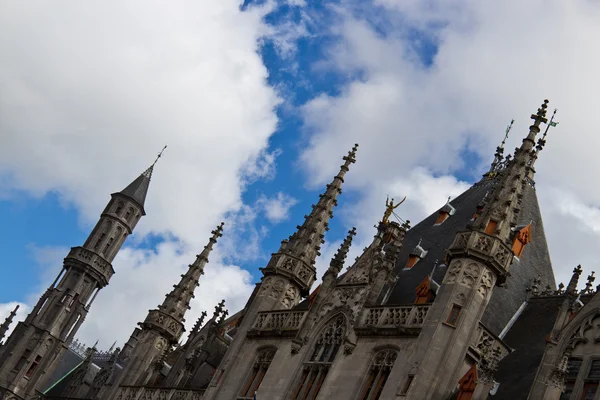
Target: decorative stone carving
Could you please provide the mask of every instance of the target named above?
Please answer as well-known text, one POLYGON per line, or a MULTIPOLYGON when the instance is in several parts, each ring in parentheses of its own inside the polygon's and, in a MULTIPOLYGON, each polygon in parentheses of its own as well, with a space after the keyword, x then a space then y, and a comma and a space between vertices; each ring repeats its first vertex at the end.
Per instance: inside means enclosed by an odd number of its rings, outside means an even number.
POLYGON ((167 345, 167 341, 166 339, 162 337, 158 337, 156 340, 154 345, 157 350, 162 352, 165 349, 167 345))
POLYGON ((318 315, 320 319, 328 314, 331 310, 344 307, 349 311, 350 324, 354 324, 354 321, 364 302, 367 290, 365 287, 337 287, 330 295, 326 302, 319 311, 318 315))
POLYGON ((449 284, 455 283, 457 280, 462 270, 462 261, 458 260, 451 262, 451 264, 447 272, 444 279, 444 283, 449 284))
POLYGON ((300 292, 299 289, 292 285, 289 285, 286 290, 286 291, 282 300, 282 304, 284 308, 289 309, 299 303, 300 296, 300 292))
POLYGON ((469 288, 473 288, 476 282, 479 277, 480 271, 480 266, 475 263, 469 263, 465 268, 462 276, 459 283, 469 288))
POLYGON ((479 287, 478 288, 477 293, 478 293, 486 299, 488 295, 491 291, 493 286, 493 276, 491 271, 487 269, 486 268, 484 272, 482 275, 479 287))

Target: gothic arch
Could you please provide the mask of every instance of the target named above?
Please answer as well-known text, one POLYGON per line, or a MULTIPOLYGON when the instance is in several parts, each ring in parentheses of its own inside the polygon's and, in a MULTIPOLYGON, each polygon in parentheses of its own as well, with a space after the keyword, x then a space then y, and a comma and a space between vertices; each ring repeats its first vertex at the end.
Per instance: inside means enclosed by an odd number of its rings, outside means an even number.
MULTIPOLYGON (((600 318, 600 307, 596 307, 584 313, 581 313, 575 316, 575 317, 560 334, 558 346, 560 350, 558 354, 563 354, 567 351, 572 351, 581 343, 587 344, 588 340, 585 336, 586 332, 594 328, 593 322, 596 318, 600 318)), ((596 339, 600 342, 600 336, 596 339)))
POLYGON ((314 400, 317 396, 327 376, 330 368, 339 356, 340 350, 345 345, 347 332, 350 326, 348 318, 344 311, 335 310, 328 314, 330 318, 324 318, 316 327, 314 336, 308 342, 307 350, 302 363, 294 375, 289 387, 285 398, 293 400, 300 399, 314 400))

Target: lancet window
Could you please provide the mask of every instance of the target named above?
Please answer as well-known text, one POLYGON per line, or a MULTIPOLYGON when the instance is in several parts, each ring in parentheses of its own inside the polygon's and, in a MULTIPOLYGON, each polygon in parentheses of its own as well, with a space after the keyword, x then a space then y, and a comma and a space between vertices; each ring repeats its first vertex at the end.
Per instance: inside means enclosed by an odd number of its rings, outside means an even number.
POLYGON ((393 349, 384 349, 386 350, 381 350, 376 353, 369 370, 369 373, 359 398, 361 400, 379 400, 384 386, 387 381, 388 377, 397 357, 397 351, 393 349))
POLYGON ((300 376, 292 394, 292 399, 297 400, 312 400, 316 399, 332 364, 343 342, 345 330, 345 319, 343 315, 338 315, 328 324, 320 334, 315 343, 308 359, 304 362, 300 376))
POLYGON ((254 393, 258 390, 276 352, 276 348, 267 348, 259 351, 248 377, 241 390, 238 400, 254 399, 254 393))

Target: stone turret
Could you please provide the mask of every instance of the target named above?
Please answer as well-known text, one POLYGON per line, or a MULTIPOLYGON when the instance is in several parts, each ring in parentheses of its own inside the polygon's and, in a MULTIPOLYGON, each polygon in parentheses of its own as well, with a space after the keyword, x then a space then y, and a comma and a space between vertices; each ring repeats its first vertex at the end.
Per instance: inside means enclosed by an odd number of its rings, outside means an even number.
POLYGON ((243 318, 238 326, 236 335, 213 378, 213 382, 205 395, 206 399, 219 398, 232 398, 236 396, 238 374, 241 374, 239 363, 248 355, 240 351, 246 339, 246 335, 252 326, 259 312, 289 309, 297 305, 302 297, 308 296, 311 288, 316 279, 315 261, 324 240, 324 235, 328 228, 329 221, 333 216, 333 210, 337 203, 337 197, 342 191, 341 187, 351 164, 355 163, 358 145, 355 145, 347 156, 343 157, 344 163, 317 203, 312 206, 312 212, 306 216, 303 224, 297 227, 297 231, 286 240, 282 241, 280 248, 277 253, 274 253, 266 267, 262 269, 263 277, 259 287, 245 308, 243 318))
POLYGON ((163 303, 156 309, 149 312, 144 322, 140 323, 141 330, 136 335, 137 342, 122 373, 121 384, 126 385, 146 385, 153 375, 152 366, 156 366, 161 361, 163 356, 170 348, 178 343, 184 331, 185 313, 190 308, 189 304, 194 295, 194 291, 199 285, 199 280, 208 261, 208 257, 218 239, 222 234, 223 222, 212 232, 212 236, 202 252, 197 257, 194 263, 190 265, 188 271, 182 275, 179 283, 173 286, 175 288, 166 297, 163 303))
MULTIPOLYGON (((532 117, 533 122, 521 146, 515 150, 513 158, 495 176, 492 190, 469 230, 457 233, 454 241, 448 250, 448 269, 443 282, 429 311, 411 357, 403 370, 398 393, 411 381, 410 388, 406 394, 406 399, 436 399, 448 397, 461 377, 461 372, 457 365, 470 364, 467 355, 468 347, 474 338, 495 286, 504 284, 509 275, 509 270, 515 255, 513 251, 517 234, 515 230, 526 185, 534 186, 533 164, 537 156, 535 140, 541 124, 547 122, 546 111, 548 102, 547 99, 532 117)), ((483 393, 490 389, 482 383, 474 392, 483 393)), ((529 241, 521 238, 524 246, 529 241)))
POLYGON ((103 211, 98 222, 82 246, 72 248, 64 260, 62 269, 52 284, 41 297, 25 320, 18 325, 3 347, 0 356, 0 398, 16 395, 18 399, 31 397, 37 390, 43 391, 47 385, 47 381, 54 371, 71 341, 85 319, 98 292, 107 285, 115 272, 111 264, 127 237, 132 233, 140 219, 145 214, 144 205, 155 162, 122 191, 111 194, 111 199, 103 211))
POLYGON ((0 344, 8 331, 17 312, 20 306, 21 305, 17 305, 14 309, 0 326, 0 344))

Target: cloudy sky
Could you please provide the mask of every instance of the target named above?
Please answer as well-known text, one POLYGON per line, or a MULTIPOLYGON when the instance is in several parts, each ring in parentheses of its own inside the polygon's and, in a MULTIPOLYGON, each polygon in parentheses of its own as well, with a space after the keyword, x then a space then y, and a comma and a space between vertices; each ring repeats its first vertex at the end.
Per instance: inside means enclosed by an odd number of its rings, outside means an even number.
POLYGON ((599 113, 595 111, 600 57, 592 45, 600 36, 600 5, 590 0, 545 0, 486 2, 471 0, 396 0, 276 1, 202 0, 170 2, 140 1, 39 1, 33 4, 6 0, 0 4, 0 266, 0 320, 18 303, 22 319, 57 273, 70 246, 82 245, 112 193, 122 189, 152 162, 165 143, 168 147, 154 172, 144 217, 113 263, 116 273, 107 289, 102 290, 78 336, 87 343, 100 339, 100 348, 123 342, 151 308, 156 307, 204 245, 215 225, 225 220, 225 234, 216 247, 187 318, 188 325, 224 297, 231 313, 242 308, 270 255, 294 229, 340 166, 341 158, 355 142, 360 143, 357 163, 351 169, 319 263, 319 277, 348 228, 359 228, 352 257, 370 240, 387 195, 409 197, 398 212, 413 223, 441 207, 448 196, 457 196, 479 178, 488 165, 509 121, 516 119, 507 147, 510 152, 526 134, 530 116, 547 97, 559 123, 537 163, 537 187, 557 282, 568 280, 574 265, 582 264, 586 275, 600 266, 595 250, 600 240, 600 188, 596 183, 599 113))

